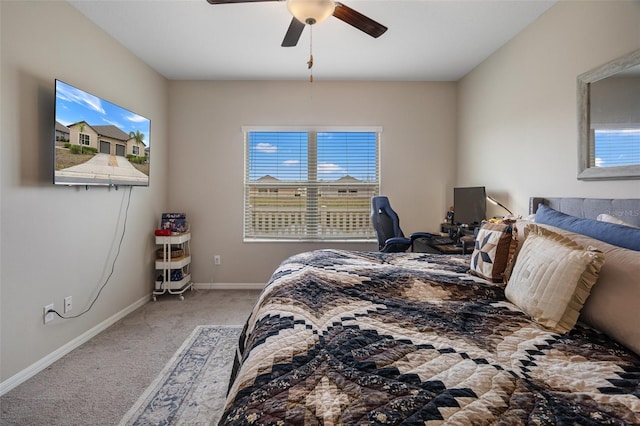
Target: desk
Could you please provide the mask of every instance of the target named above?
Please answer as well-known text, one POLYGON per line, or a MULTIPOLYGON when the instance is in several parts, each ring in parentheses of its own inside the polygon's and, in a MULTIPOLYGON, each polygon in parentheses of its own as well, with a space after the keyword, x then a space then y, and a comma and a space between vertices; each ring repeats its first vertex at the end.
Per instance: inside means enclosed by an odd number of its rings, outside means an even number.
POLYGON ((471 254, 473 250, 473 236, 471 240, 467 240, 464 236, 464 244, 434 244, 430 239, 424 238, 419 238, 415 240, 413 250, 415 252, 419 252, 435 254, 471 254))
POLYGON ((464 249, 461 245, 451 244, 446 244, 442 245, 432 245, 430 246, 438 252, 444 254, 466 254, 464 249))

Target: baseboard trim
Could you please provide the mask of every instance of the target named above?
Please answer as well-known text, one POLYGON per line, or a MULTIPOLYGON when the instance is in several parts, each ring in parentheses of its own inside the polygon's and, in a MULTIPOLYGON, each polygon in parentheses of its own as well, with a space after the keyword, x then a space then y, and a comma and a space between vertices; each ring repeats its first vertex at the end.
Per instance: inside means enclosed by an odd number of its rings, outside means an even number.
POLYGON ((194 283, 193 286, 195 289, 206 290, 261 290, 265 287, 265 283, 194 283))
POLYGON ((127 315, 145 304, 151 300, 151 294, 143 297, 119 312, 100 323, 46 356, 8 379, 0 383, 0 397, 32 377, 46 368, 62 357, 100 333, 127 315))

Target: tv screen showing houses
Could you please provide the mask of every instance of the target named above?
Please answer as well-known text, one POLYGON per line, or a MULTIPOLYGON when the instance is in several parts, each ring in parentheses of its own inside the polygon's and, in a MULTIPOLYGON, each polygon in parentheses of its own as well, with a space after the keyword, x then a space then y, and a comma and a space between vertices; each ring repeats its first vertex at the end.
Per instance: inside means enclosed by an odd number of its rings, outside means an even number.
POLYGON ((149 186, 150 141, 150 120, 135 113, 56 79, 55 100, 55 160, 54 183, 62 185, 112 185, 149 186))

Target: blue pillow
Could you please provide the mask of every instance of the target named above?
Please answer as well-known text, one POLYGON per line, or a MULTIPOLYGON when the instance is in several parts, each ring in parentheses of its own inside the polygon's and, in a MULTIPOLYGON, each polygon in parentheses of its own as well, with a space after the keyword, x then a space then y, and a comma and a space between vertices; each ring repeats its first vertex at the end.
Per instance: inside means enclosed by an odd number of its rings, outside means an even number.
POLYGON ((605 242, 617 246, 633 250, 640 251, 640 229, 630 227, 613 223, 602 222, 592 219, 580 218, 563 213, 555 210, 542 204, 540 204, 536 212, 535 221, 536 223, 549 225, 569 231, 585 235, 605 242))

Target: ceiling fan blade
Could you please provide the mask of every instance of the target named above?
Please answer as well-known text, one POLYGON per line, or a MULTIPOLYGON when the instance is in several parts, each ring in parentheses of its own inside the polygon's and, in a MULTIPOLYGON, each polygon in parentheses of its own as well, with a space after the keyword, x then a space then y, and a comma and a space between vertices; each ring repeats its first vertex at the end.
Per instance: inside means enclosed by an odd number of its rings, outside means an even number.
POLYGON ((207 0, 207 2, 213 5, 218 4, 223 4, 242 3, 260 2, 273 1, 284 1, 282 0, 207 0))
POLYGON ((345 5, 336 1, 333 16, 349 24, 375 38, 381 36, 387 29, 387 27, 381 24, 345 5))
POLYGON ((290 25, 284 38, 281 47, 291 47, 296 46, 299 39, 306 24, 299 22, 294 16, 291 21, 290 25))

